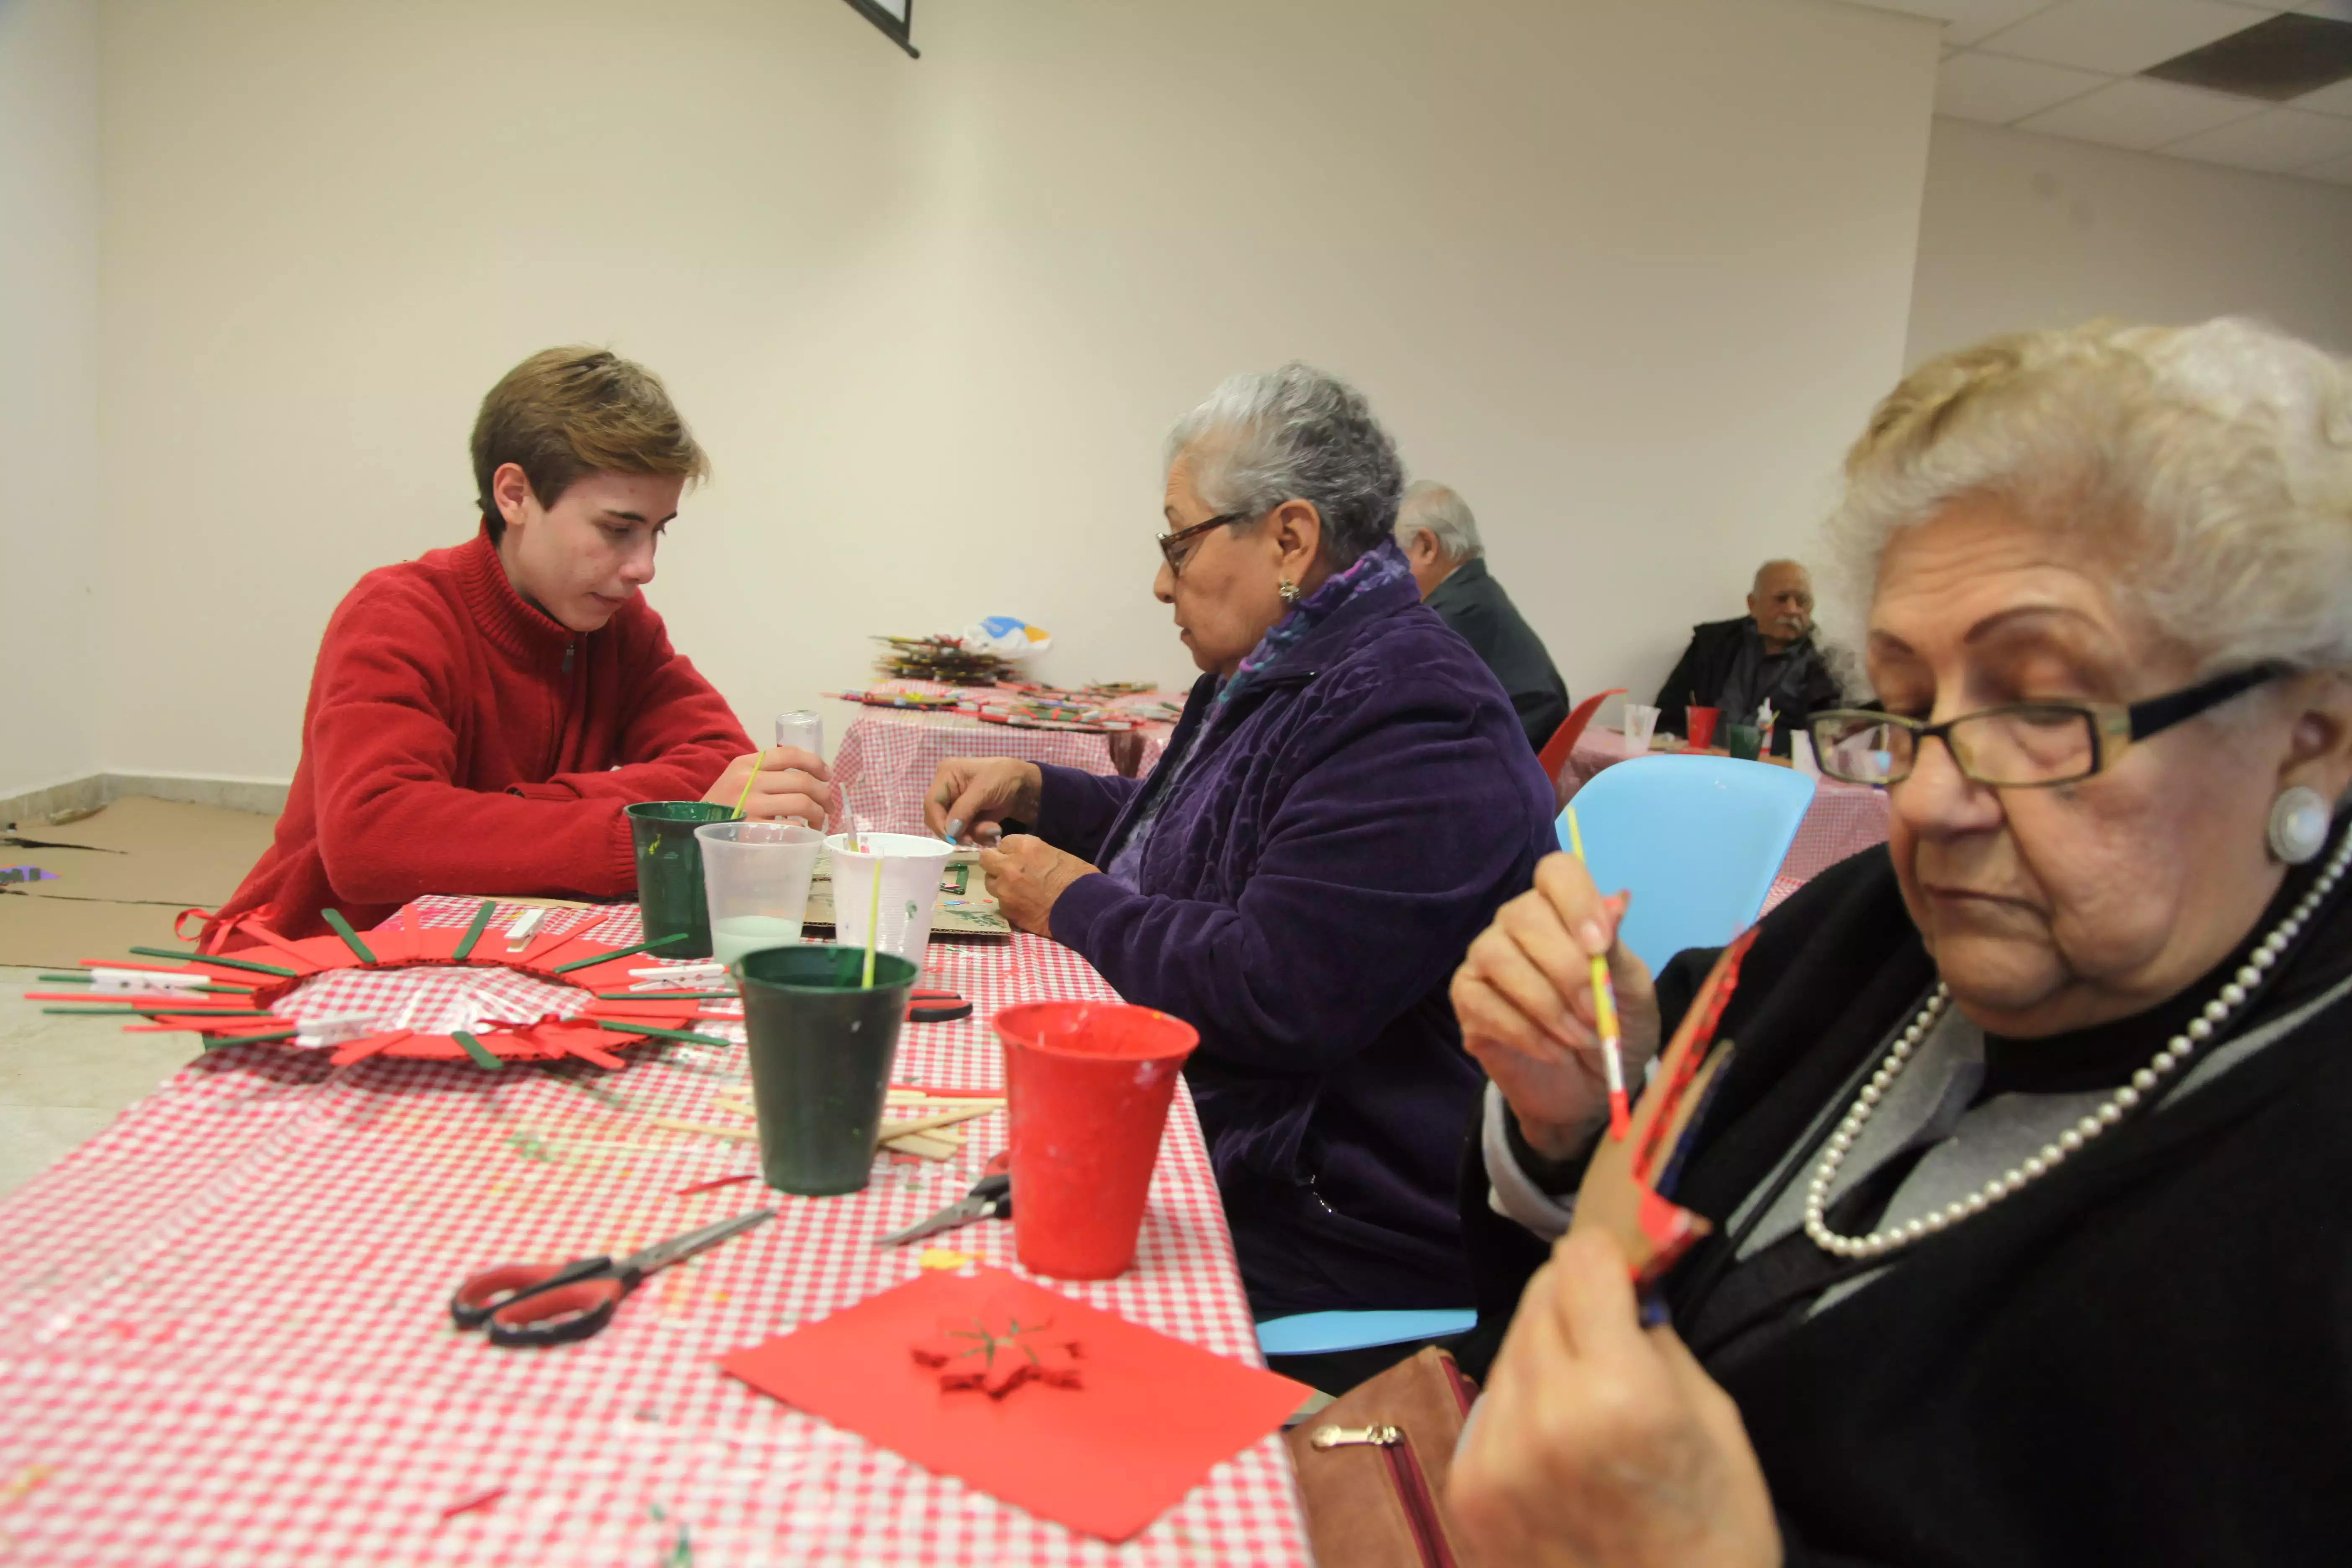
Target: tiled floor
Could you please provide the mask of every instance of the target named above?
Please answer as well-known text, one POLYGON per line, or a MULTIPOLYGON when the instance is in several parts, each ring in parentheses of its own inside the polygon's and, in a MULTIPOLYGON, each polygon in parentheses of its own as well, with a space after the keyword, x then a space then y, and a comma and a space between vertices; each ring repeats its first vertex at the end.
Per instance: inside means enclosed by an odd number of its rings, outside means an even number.
POLYGON ((37 988, 38 969, 0 967, 0 1195, 22 1186, 66 1152, 107 1126, 121 1110, 151 1092, 200 1050, 194 1036, 185 1034, 126 1034, 115 1018, 43 1015, 41 1003, 23 1000, 25 991, 37 988))

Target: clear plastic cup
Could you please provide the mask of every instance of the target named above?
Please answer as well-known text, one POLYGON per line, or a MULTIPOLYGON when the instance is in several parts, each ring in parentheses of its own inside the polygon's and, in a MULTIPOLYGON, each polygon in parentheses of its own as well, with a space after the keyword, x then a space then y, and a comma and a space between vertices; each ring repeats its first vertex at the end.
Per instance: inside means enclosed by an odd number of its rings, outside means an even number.
POLYGON ((1662 710, 1658 707, 1628 701, 1624 706, 1623 731, 1630 749, 1638 752, 1648 751, 1662 710))
POLYGON ((826 838, 837 943, 863 948, 867 941, 869 916, 879 867, 880 910, 874 921, 877 949, 908 960, 920 968, 925 960, 943 867, 956 847, 930 836, 872 832, 864 836, 866 851, 854 848, 855 836, 844 834, 826 838))
POLYGON ((728 821, 698 826, 714 957, 731 967, 749 951, 798 944, 813 872, 824 836, 806 826, 762 821, 728 821))

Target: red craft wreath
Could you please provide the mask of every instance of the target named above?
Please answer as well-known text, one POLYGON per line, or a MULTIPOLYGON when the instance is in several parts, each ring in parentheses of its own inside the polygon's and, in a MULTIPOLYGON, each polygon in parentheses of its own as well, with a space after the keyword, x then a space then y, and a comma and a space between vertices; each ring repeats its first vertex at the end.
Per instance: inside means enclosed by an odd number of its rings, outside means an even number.
MULTIPOLYGON (((106 999, 142 1017, 137 1027, 193 1030, 205 1036, 207 1047, 295 1038, 300 1032, 290 1017, 260 1016, 313 975, 338 970, 465 966, 500 969, 584 992, 589 1001, 577 1014, 487 1023, 475 1030, 436 1034, 402 1029, 377 1031, 338 1044, 330 1059, 337 1067, 376 1055, 428 1059, 468 1059, 491 1069, 509 1060, 578 1058, 609 1068, 624 1065, 611 1051, 661 1036, 723 1046, 732 1043, 683 1028, 699 1015, 690 996, 597 994, 600 984, 626 984, 628 959, 663 945, 659 941, 614 948, 588 935, 604 922, 594 921, 536 936, 522 952, 476 958, 474 949, 489 928, 497 902, 486 900, 470 927, 419 928, 406 910, 365 934, 353 931, 336 910, 323 910, 334 934, 289 941, 250 916, 236 922, 236 931, 257 945, 229 953, 132 950, 151 956, 184 959, 177 965, 84 960, 91 968, 201 974, 209 984, 204 999, 108 994, 106 999)), ((52 997, 36 993, 34 999, 90 1001, 91 994, 52 997)))

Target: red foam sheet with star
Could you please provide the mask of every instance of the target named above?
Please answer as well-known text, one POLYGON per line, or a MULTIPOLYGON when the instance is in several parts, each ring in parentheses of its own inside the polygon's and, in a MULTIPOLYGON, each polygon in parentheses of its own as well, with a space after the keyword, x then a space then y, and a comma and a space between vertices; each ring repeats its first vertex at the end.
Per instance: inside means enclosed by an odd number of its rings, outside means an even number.
POLYGON ((795 1331, 722 1358, 724 1370, 773 1397, 857 1434, 914 1462, 1077 1531, 1117 1542, 1129 1539, 1181 1500, 1215 1466, 1276 1429, 1310 1392, 1303 1384, 1213 1353, 1051 1291, 1003 1270, 983 1268, 970 1275, 934 1271, 795 1331), (943 1321, 1051 1322, 1054 1337, 1080 1345, 1084 1377, 1076 1388, 1034 1382, 994 1399, 976 1391, 943 1388, 939 1372, 918 1360, 914 1351, 937 1342, 943 1321))

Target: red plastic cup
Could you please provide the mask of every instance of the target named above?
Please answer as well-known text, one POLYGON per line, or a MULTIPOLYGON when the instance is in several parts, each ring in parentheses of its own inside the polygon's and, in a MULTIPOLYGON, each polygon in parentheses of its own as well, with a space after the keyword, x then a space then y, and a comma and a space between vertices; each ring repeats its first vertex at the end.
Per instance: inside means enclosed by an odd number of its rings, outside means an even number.
POLYGON ((1702 750, 1712 744, 1721 710, 1712 707, 1690 706, 1687 710, 1687 743, 1691 750, 1702 750))
POLYGON ((1037 1274, 1069 1279, 1112 1279, 1131 1266, 1168 1107, 1181 1065, 1199 1041, 1195 1028, 1161 1012, 1122 1003, 1040 1002, 1003 1008, 992 1020, 1005 1052, 1015 1252, 1020 1264, 1037 1274))

